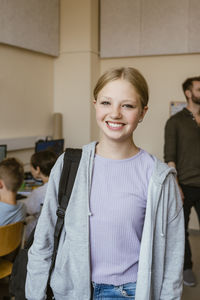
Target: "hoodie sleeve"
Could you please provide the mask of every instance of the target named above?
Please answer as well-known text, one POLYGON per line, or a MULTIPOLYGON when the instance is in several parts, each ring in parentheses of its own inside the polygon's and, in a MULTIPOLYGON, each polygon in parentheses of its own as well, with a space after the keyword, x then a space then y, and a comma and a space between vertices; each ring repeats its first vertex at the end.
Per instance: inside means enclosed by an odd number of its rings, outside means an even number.
POLYGON ((46 288, 49 272, 53 250, 54 238, 54 231, 57 218, 56 212, 58 205, 57 197, 58 193, 59 182, 63 164, 63 153, 58 159, 56 163, 51 172, 48 184, 48 186, 42 211, 38 221, 34 237, 34 241, 29 251, 28 256, 27 273, 25 290, 26 294, 26 298, 29 300, 44 300, 46 297, 46 288))
POLYGON ((164 270, 163 282, 160 296, 160 300, 180 300, 182 292, 182 276, 183 272, 184 252, 185 237, 184 236, 184 218, 183 213, 182 202, 177 184, 173 175, 171 173, 166 180, 164 188, 164 192, 168 199, 168 207, 166 234, 166 240, 164 270))

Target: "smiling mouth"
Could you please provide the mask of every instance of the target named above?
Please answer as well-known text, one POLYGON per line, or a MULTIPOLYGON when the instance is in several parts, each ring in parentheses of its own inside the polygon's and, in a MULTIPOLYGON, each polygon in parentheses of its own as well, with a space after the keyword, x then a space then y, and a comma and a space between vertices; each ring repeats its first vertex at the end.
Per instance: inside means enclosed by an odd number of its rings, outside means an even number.
POLYGON ((106 121, 107 126, 112 129, 120 129, 126 124, 122 123, 118 123, 106 121))

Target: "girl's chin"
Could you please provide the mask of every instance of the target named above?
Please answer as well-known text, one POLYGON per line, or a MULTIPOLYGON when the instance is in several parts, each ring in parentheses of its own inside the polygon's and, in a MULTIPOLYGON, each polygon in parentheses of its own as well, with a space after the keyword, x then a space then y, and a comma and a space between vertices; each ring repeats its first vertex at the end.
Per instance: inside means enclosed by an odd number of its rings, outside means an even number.
POLYGON ((115 142, 130 142, 131 139, 132 141, 132 134, 130 135, 126 135, 116 134, 118 133, 114 134, 108 134, 103 133, 102 135, 102 139, 101 137, 102 141, 103 139, 108 140, 115 142))

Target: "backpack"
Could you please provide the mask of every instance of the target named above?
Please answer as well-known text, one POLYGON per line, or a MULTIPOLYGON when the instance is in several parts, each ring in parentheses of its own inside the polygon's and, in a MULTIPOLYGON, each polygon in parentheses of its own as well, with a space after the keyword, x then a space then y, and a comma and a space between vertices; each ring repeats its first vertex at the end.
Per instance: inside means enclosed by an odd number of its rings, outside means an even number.
MULTIPOLYGON (((69 200, 72 190, 78 168, 82 153, 82 149, 76 149, 68 148, 65 150, 63 167, 60 179, 59 185, 58 200, 59 206, 56 212, 57 216, 57 220, 54 233, 54 246, 48 280, 47 285, 47 300, 53 300, 54 298, 52 291, 50 287, 50 280, 52 272, 54 268, 59 241, 63 226, 64 222, 65 213, 69 200)), ((25 284, 27 271, 28 255, 28 251, 32 244, 34 239, 35 228, 34 228, 25 244, 23 249, 20 249, 18 254, 14 262, 11 276, 10 280, 9 291, 11 296, 15 296, 15 300, 25 300, 25 284)))

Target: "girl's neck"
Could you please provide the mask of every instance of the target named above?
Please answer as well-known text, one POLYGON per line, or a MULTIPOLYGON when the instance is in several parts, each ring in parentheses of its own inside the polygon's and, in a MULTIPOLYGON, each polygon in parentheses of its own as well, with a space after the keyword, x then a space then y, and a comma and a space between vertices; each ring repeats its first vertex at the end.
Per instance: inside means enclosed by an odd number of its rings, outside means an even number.
POLYGON ((140 149, 134 144, 133 140, 127 141, 123 143, 118 143, 110 141, 100 140, 96 147, 96 154, 97 154, 106 158, 117 159, 124 159, 129 158, 135 155, 139 152, 140 149))

